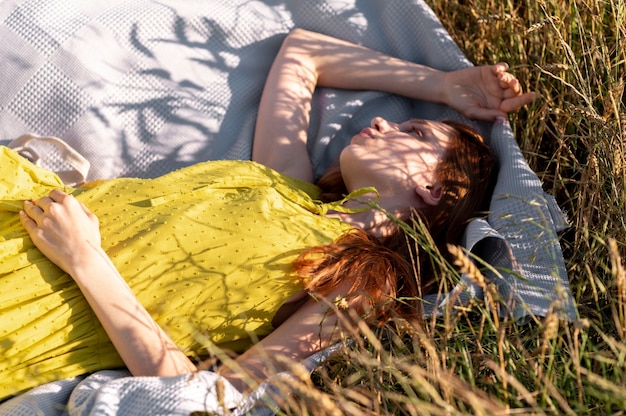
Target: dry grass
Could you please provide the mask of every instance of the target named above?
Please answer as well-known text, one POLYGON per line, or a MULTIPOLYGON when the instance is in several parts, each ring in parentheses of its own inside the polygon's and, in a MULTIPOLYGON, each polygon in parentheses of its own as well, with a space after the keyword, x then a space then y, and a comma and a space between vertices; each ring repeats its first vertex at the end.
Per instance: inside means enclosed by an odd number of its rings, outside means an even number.
POLYGON ((318 392, 311 396, 311 381, 304 377, 284 412, 291 414, 405 415, 508 414, 623 414, 626 410, 626 274, 623 264, 626 230, 624 219, 626 199, 626 98, 623 92, 626 80, 626 3, 622 0, 577 0, 503 1, 487 0, 441 1, 429 0, 430 5, 467 56, 476 64, 507 61, 526 89, 538 92, 540 99, 510 119, 523 152, 550 192, 568 213, 573 227, 561 238, 572 288, 581 318, 575 323, 562 323, 551 313, 540 322, 522 326, 493 318, 489 301, 450 314, 419 329, 396 321, 375 333, 371 332, 313 373, 313 380, 318 392))

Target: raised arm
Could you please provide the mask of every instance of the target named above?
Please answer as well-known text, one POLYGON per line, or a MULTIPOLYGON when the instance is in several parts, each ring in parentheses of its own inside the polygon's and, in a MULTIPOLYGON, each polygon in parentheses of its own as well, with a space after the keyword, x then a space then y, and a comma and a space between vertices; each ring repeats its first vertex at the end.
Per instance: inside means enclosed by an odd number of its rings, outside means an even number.
POLYGON ((532 94, 523 94, 518 81, 509 73, 507 64, 470 68, 447 73, 389 56, 367 48, 321 34, 300 29, 296 29, 287 36, 270 70, 260 104, 254 140, 253 159, 279 171, 308 181, 312 180, 312 171, 306 148, 306 142, 312 96, 316 86, 358 90, 374 90, 398 94, 412 98, 447 104, 469 117, 478 119, 493 120, 532 101, 532 94))
POLYGON ((285 39, 268 75, 260 104, 253 146, 253 159, 286 174, 308 181, 312 181, 313 175, 306 147, 307 132, 313 92, 316 86, 347 89, 378 90, 407 95, 406 85, 414 86, 413 98, 424 98, 441 94, 442 74, 434 70, 385 55, 370 49, 317 33, 295 28, 285 39))
POLYGON ((101 247, 98 220, 88 209, 73 197, 55 189, 50 195, 33 202, 27 201, 20 215, 22 223, 37 247, 52 261, 72 276, 95 313, 113 344, 131 373, 136 376, 172 376, 196 370, 194 364, 180 351, 169 337, 157 324, 139 302, 101 247))

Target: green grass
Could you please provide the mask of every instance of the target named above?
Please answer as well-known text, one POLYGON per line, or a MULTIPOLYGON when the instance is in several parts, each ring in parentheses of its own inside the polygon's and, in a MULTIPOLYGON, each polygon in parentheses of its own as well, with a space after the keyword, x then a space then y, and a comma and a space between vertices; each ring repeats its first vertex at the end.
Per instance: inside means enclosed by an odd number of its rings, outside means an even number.
POLYGON ((553 314, 538 322, 524 326, 492 319, 485 304, 476 304, 416 330, 398 322, 366 336, 315 372, 311 381, 305 375, 287 386, 295 395, 284 407, 287 414, 400 414, 405 415, 506 414, 622 414, 626 413, 626 272, 621 265, 625 247, 626 163, 626 3, 622 0, 547 0, 543 1, 449 0, 429 0, 430 5, 469 59, 476 64, 507 61, 526 89, 537 92, 540 98, 529 107, 511 116, 514 131, 528 162, 570 217, 572 228, 561 237, 572 290, 582 318, 573 323, 562 323, 553 314))

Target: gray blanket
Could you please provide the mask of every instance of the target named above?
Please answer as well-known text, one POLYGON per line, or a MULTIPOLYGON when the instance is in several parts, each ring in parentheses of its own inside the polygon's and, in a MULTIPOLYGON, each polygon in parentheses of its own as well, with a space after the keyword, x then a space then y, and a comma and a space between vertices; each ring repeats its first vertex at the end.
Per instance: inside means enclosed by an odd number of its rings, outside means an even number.
MULTIPOLYGON (((0 5, 0 144, 6 145, 25 132, 61 137, 91 163, 88 180, 126 176, 153 177, 199 161, 221 159, 249 159, 257 107, 267 71, 286 33, 296 26, 332 35, 397 56, 448 71, 471 65, 427 6, 421 0, 159 0, 5 0, 0 5)), ((496 268, 490 275, 505 301, 501 311, 517 318, 544 314, 553 306, 568 320, 576 316, 557 233, 568 224, 552 198, 544 193, 537 175, 528 167, 507 124, 495 125, 473 124, 488 138, 502 165, 487 221, 475 221, 467 228, 466 244, 496 268)), ((101 373, 79 383, 80 379, 64 380, 40 388, 0 405, 0 414, 59 414, 59 404, 71 403, 70 414, 188 414, 189 394, 197 387, 184 378, 172 380, 118 378, 126 373, 101 373)), ((377 115, 397 122, 411 117, 464 119, 447 107, 381 93, 320 89, 314 98, 308 146, 317 175, 333 161, 349 138, 377 115)), ((479 288, 466 278, 448 297, 427 299, 428 314, 435 314, 452 299, 460 303, 481 294, 479 288)), ((29 144, 40 157, 42 165, 58 172, 68 169, 63 158, 48 143, 29 144)), ((193 379, 208 393, 215 377, 209 374, 193 379)), ((247 409, 251 401, 232 392, 232 401, 247 409)), ((194 403, 201 408, 212 408, 208 403, 194 403)))

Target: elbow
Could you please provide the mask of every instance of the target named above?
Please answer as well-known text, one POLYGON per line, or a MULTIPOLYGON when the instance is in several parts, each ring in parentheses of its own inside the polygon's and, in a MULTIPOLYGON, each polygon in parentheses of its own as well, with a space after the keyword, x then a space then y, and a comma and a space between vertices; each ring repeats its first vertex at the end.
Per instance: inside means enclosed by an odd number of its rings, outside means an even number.
POLYGON ((285 41, 290 41, 295 40, 299 41, 306 40, 311 40, 314 36, 315 38, 316 33, 305 29, 299 28, 295 28, 290 31, 285 39, 285 41))

